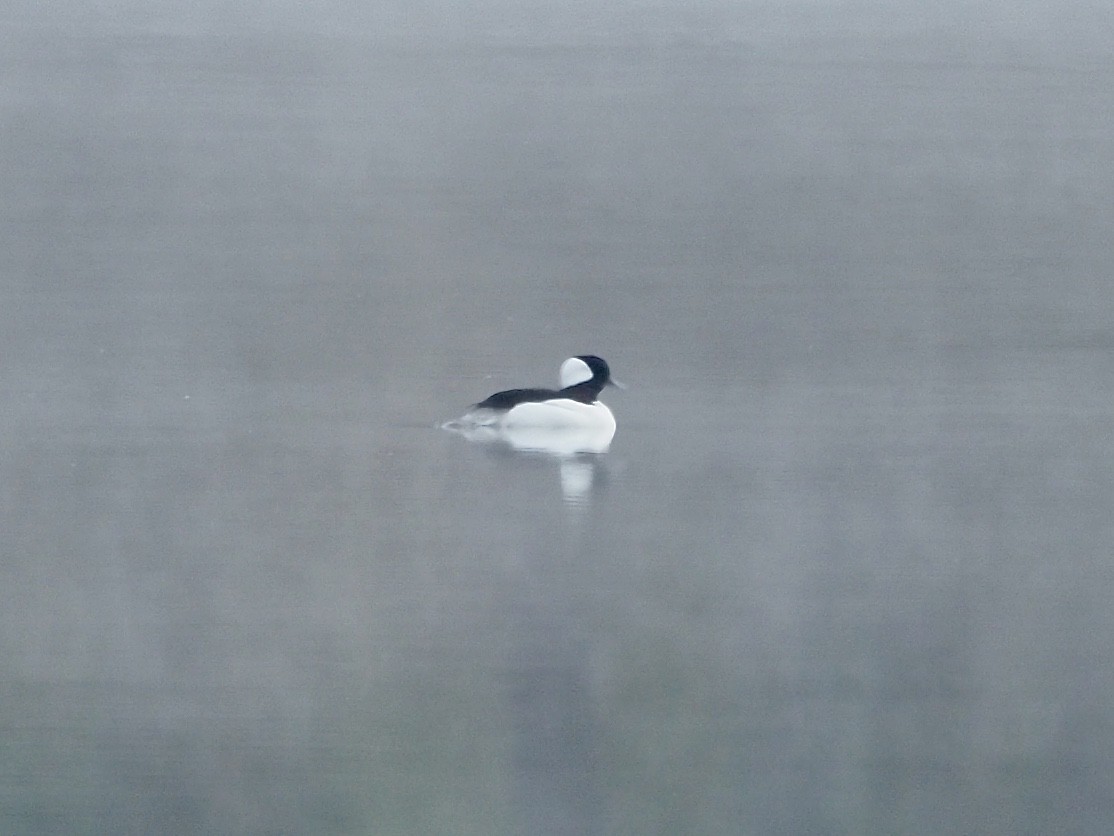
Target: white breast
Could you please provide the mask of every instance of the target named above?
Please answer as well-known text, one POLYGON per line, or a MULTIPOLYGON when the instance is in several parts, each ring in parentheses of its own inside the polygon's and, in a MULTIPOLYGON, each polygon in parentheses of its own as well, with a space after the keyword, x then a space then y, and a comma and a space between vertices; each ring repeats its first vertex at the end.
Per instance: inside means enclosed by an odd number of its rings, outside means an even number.
POLYGON ((516 427, 529 426, 549 428, 576 428, 595 429, 613 436, 616 428, 616 423, 613 415, 606 405, 598 401, 588 405, 571 399, 556 399, 548 401, 523 403, 511 408, 500 423, 505 427, 516 427))

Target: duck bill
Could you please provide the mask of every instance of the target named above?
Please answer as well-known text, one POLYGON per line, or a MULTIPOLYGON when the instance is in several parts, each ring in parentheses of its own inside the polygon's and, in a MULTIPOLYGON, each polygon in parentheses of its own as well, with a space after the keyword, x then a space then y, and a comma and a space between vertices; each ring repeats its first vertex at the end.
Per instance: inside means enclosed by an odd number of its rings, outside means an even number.
POLYGON ((621 390, 625 390, 628 388, 627 385, 613 378, 609 378, 607 385, 612 386, 621 390))

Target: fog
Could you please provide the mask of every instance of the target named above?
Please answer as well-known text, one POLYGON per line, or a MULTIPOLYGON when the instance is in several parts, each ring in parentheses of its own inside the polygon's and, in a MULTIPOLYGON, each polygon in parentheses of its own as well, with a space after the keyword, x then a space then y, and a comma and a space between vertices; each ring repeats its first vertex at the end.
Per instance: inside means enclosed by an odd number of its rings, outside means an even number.
POLYGON ((1114 238, 1114 14, 1098 4, 659 3, 339 3, 10 5, 0 15, 0 735, 0 831, 7 833, 849 833, 1104 833, 1114 816, 1114 640, 1111 500, 1114 492, 1111 242, 1114 238), (619 427, 606 454, 569 456, 470 442, 438 427, 496 389, 553 385, 562 359, 599 353, 629 389, 605 394, 619 427))

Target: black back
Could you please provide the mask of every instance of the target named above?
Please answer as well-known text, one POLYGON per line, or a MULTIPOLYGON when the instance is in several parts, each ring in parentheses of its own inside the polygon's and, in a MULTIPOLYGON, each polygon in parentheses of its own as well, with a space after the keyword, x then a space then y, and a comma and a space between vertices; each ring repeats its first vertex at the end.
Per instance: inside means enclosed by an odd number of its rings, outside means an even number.
POLYGON ((554 398, 565 397, 560 391, 536 388, 528 389, 515 389, 498 392, 490 396, 483 401, 475 405, 475 408, 498 410, 508 410, 521 403, 540 402, 554 398))

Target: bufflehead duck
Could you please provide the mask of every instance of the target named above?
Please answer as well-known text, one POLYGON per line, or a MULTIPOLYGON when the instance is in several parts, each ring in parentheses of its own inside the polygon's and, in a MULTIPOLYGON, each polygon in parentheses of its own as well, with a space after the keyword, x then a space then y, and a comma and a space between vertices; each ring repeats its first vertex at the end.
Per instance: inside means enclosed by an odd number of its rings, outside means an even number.
POLYGON ((621 384, 611 378, 608 363, 594 354, 568 358, 560 367, 559 380, 561 388, 557 390, 537 388, 515 389, 498 392, 477 404, 461 419, 444 425, 478 440, 487 436, 497 436, 519 449, 570 445, 581 450, 599 452, 606 450, 616 430, 615 419, 609 408, 597 399, 601 390, 610 384, 623 389, 621 384), (573 431, 578 440, 567 437, 538 439, 539 434, 548 434, 554 431, 573 431))

